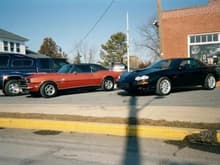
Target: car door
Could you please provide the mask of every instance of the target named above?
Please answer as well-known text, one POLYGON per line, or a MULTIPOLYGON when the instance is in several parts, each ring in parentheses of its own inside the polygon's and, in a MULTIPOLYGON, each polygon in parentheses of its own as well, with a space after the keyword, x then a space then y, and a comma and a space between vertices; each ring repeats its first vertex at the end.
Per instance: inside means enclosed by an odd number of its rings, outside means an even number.
POLYGON ((192 59, 184 59, 186 60, 182 60, 178 68, 178 72, 176 76, 175 84, 178 86, 192 86, 201 84, 202 78, 201 69, 201 65, 196 60, 192 59))
POLYGON ((91 68, 89 64, 78 64, 80 65, 76 65, 76 71, 73 76, 72 83, 73 84, 79 87, 83 87, 94 86, 95 82, 93 74, 91 70, 91 68))

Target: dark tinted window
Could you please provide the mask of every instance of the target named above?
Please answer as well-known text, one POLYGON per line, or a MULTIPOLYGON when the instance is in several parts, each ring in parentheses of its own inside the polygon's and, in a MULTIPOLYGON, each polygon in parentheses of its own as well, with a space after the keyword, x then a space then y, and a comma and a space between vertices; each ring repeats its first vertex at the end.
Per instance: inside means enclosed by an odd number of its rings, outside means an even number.
POLYGON ((77 67, 78 72, 85 73, 90 73, 91 71, 91 69, 89 65, 76 65, 76 69, 77 67))
POLYGON ((52 63, 52 68, 58 70, 64 65, 68 63, 64 60, 62 59, 54 59, 52 63))
POLYGON ((49 59, 40 59, 39 62, 39 68, 44 69, 50 69, 50 63, 49 59))
POLYGON ((153 68, 166 69, 170 68, 171 66, 171 60, 162 60, 156 63, 151 66, 153 68))
POLYGON ((180 66, 185 68, 186 69, 193 69, 198 68, 204 66, 202 63, 196 60, 192 59, 186 59, 188 60, 183 60, 180 64, 180 66))
POLYGON ((14 60, 12 63, 12 66, 17 67, 31 67, 33 64, 33 60, 29 59, 16 59, 18 60, 14 60))
POLYGON ((2 55, 0 57, 0 67, 2 68, 3 67, 7 67, 9 64, 9 58, 11 57, 2 55))
POLYGON ((91 66, 90 64, 92 72, 95 72, 103 70, 108 70, 106 68, 100 65, 92 64, 91 66))

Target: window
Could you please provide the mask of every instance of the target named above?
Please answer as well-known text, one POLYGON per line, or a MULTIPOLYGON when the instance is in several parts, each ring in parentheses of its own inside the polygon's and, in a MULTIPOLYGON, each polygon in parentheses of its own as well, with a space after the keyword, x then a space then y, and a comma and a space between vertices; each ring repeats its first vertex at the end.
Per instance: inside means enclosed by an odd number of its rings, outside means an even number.
POLYGON ((92 72, 95 72, 103 70, 108 70, 102 66, 94 64, 91 64, 91 67, 90 65, 92 72))
POLYGON ((39 67, 42 69, 50 69, 50 60, 48 59, 40 59, 39 62, 39 67))
POLYGON ((14 43, 12 42, 10 42, 10 51, 13 52, 14 52, 14 43))
POLYGON ((213 41, 218 41, 218 34, 214 34, 213 37, 213 41))
POLYGON ((11 57, 2 55, 0 57, 0 68, 7 67, 9 64, 9 58, 11 57))
POLYGON ((190 43, 203 43, 212 42, 216 42, 220 41, 219 37, 220 35, 220 33, 215 33, 211 34, 198 35, 194 35, 190 36, 190 43))
POLYGON ((195 36, 191 36, 190 39, 190 43, 194 43, 195 41, 195 36))
POLYGON ((206 42, 206 37, 207 39, 206 35, 202 35, 202 42, 206 42))
POLYGON ((20 51, 20 44, 18 43, 16 43, 16 52, 19 53, 20 51))
POLYGON ((33 60, 29 59, 17 59, 12 62, 12 66, 17 67, 31 67, 33 64, 33 60))
POLYGON ((7 41, 3 41, 4 49, 4 51, 8 51, 9 50, 8 47, 8 42, 7 41))
POLYGON ((91 73, 91 69, 89 65, 76 65, 76 66, 79 71, 79 72, 84 73, 91 73))

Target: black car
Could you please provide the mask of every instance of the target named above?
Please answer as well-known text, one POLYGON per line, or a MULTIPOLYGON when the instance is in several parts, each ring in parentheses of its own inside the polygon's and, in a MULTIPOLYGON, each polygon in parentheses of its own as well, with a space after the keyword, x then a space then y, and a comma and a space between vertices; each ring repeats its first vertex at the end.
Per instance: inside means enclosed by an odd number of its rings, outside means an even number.
POLYGON ((216 82, 220 80, 220 74, 218 66, 209 66, 203 63, 198 60, 191 58, 176 58, 174 59, 166 59, 159 61, 145 69, 133 71, 134 72, 128 72, 121 75, 117 83, 119 88, 123 89, 128 92, 132 92, 142 91, 146 92, 151 91, 155 91, 159 95, 168 95, 173 88, 189 86, 195 86, 202 85, 206 89, 214 89, 216 86, 216 82))

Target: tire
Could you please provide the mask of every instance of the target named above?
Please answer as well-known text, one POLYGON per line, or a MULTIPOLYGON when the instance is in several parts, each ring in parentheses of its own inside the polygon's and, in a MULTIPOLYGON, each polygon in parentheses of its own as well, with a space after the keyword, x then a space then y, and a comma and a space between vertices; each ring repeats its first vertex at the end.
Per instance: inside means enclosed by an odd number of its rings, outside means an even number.
POLYGON ((17 80, 10 80, 8 81, 7 81, 5 85, 3 90, 5 95, 8 96, 19 96, 17 95, 21 94, 21 90, 19 86, 19 81, 17 80))
POLYGON ((114 82, 113 78, 105 78, 103 81, 102 86, 103 90, 108 91, 112 91, 114 88, 114 82))
POLYGON ((156 94, 161 96, 168 95, 170 94, 171 90, 171 84, 170 80, 166 77, 162 77, 157 81, 156 88, 156 94))
POLYGON ((216 80, 213 74, 208 74, 205 79, 203 87, 208 90, 211 90, 215 88, 216 86, 216 80))
POLYGON ((40 88, 40 95, 45 98, 55 97, 57 94, 58 90, 56 84, 52 82, 45 82, 40 88))

